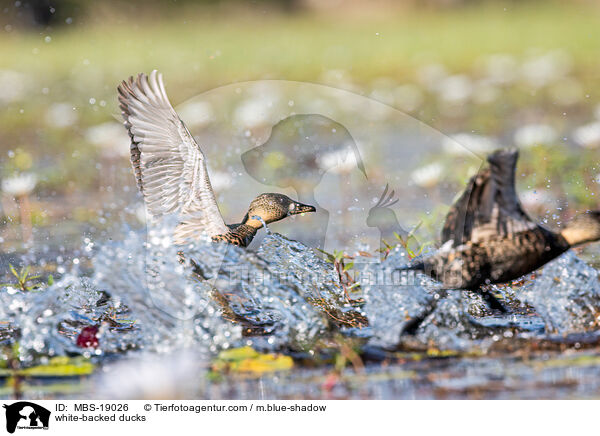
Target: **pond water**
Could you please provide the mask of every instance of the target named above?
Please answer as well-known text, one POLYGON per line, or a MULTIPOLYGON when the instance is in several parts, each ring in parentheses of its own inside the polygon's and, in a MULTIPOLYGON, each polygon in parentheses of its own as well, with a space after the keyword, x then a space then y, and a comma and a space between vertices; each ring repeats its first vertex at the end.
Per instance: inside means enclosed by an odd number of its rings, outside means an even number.
MULTIPOLYGON (((346 292, 333 265, 302 244, 275 233, 266 236, 256 252, 222 244, 199 243, 186 248, 182 257, 179 247, 168 245, 169 226, 143 232, 128 230, 121 241, 85 244, 78 262, 43 290, 23 292, 10 285, 0 292, 3 343, 8 344, 17 340, 21 368, 47 363, 50 356, 84 356, 97 366, 93 375, 85 377, 26 377, 25 394, 29 397, 75 397, 98 396, 110 398, 165 396, 169 397, 224 398, 562 398, 595 396, 600 382, 599 336, 596 331, 600 301, 600 284, 597 271, 570 251, 548 265, 535 277, 517 285, 494 289, 510 308, 509 315, 491 314, 479 297, 464 291, 439 292, 429 278, 417 275, 407 284, 389 276, 393 268, 406 262, 406 253, 396 247, 382 263, 362 263, 355 258, 358 286, 346 292), (215 378, 211 366, 220 351, 248 346, 263 353, 282 353, 294 357, 294 368, 272 374, 231 372, 215 378), (87 326, 99 327, 96 347, 82 347, 77 337, 87 326), (416 317, 425 318, 413 333, 403 332, 407 322, 416 317), (339 366, 340 355, 348 364, 339 366)), ((15 394, 5 387, 5 397, 15 394)))
MULTIPOLYGON (((6 368, 0 368, 5 384, 0 396, 38 398, 499 398, 565 398, 597 396, 600 372, 598 323, 600 319, 600 282, 594 265, 597 245, 582 253, 569 252, 524 279, 492 290, 510 309, 504 316, 490 311, 479 296, 465 291, 439 291, 433 281, 422 275, 400 276, 393 271, 419 252, 435 250, 434 242, 446 210, 465 182, 481 166, 487 147, 473 152, 417 120, 376 101, 338 89, 294 82, 267 81, 238 84, 213 90, 183 105, 180 111, 205 151, 221 210, 226 217, 242 217, 250 200, 259 192, 281 192, 317 207, 318 212, 272 224, 270 234, 262 230, 248 250, 206 241, 179 248, 169 244, 176 218, 158 223, 147 222, 126 158, 106 154, 94 168, 102 174, 100 190, 63 201, 51 195, 37 200, 48 210, 64 209, 64 219, 34 229, 32 242, 19 242, 21 231, 15 224, 5 234, 0 265, 32 265, 39 287, 24 292, 7 268, 0 291, 0 343, 6 368), (256 371, 256 356, 245 360, 251 370, 241 371, 222 355, 245 347, 278 358, 256 371), (396 243, 396 233, 404 236, 416 229, 407 249, 396 243), (209 104, 211 123, 193 120, 194 110, 204 117, 209 104), (67 356, 62 373, 46 369, 67 356), (91 218, 78 207, 94 204, 97 212, 91 218)), ((559 225, 565 217, 561 201, 549 196, 537 214, 542 222, 559 225)), ((569 156, 579 152, 563 143, 559 152, 569 156)), ((530 188, 523 171, 518 178, 519 188, 530 188)), ((534 148, 526 154, 528 165, 539 156, 534 148)), ((563 195, 571 181, 556 181, 563 195)), ((123 142, 111 146, 129 150, 126 134, 123 142)))

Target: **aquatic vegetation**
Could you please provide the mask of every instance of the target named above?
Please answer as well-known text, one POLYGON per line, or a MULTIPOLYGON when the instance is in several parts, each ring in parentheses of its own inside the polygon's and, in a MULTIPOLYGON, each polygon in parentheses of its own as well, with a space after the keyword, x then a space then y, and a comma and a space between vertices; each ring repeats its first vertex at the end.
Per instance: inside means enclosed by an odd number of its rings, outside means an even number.
MULTIPOLYGON (((526 327, 531 318, 489 319, 482 300, 459 291, 441 292, 426 275, 393 276, 392 271, 411 257, 399 242, 381 263, 365 262, 363 257, 348 258, 339 250, 324 261, 307 247, 276 234, 267 235, 257 253, 224 244, 187 246, 186 259, 195 259, 197 269, 191 270, 182 263, 176 248, 163 244, 169 229, 153 229, 144 241, 137 232, 126 233, 124 241, 96 244, 91 254, 92 274, 86 278, 74 268, 39 292, 0 292, 2 320, 8 321, 14 331, 9 341, 16 344, 20 371, 43 364, 44 356, 83 355, 101 363, 103 355, 131 355, 106 368, 91 381, 103 398, 122 398, 129 395, 147 399, 166 391, 168 397, 184 398, 188 395, 203 395, 209 383, 227 383, 228 372, 260 374, 298 368, 287 353, 299 353, 315 363, 332 364, 336 375, 319 381, 325 393, 343 391, 354 383, 370 383, 369 359, 394 358, 384 350, 419 350, 426 354, 418 362, 436 358, 458 358, 496 349, 509 337, 524 346, 545 337, 546 332, 570 333, 595 330, 597 273, 569 252, 520 289, 498 290, 505 297, 527 302, 542 319, 542 330, 526 327), (355 280, 351 295, 359 288, 365 302, 348 300, 340 283, 340 272, 355 280), (187 374, 195 374, 193 384, 187 387, 168 363, 178 360, 187 374), (195 348, 194 363, 184 364, 181 349, 195 348), (87 328, 97 343, 76 343, 87 328), (136 369, 156 381, 151 385, 136 375, 136 369), (424 319, 416 331, 410 331, 413 319, 424 319), (347 371, 348 366, 362 375, 356 380, 347 371), (211 367, 221 375, 215 378, 208 377, 211 367)), ((43 369, 33 371, 22 380, 19 389, 31 389, 30 378, 43 377, 43 369)))
MULTIPOLYGON (((42 277, 38 275, 30 275, 31 266, 26 266, 22 267, 18 272, 11 263, 9 266, 10 273, 14 276, 16 280, 15 284, 8 283, 0 284, 0 287, 15 288, 21 291, 31 291, 39 289, 45 286, 44 284, 39 282, 32 282, 42 277)), ((54 281, 53 276, 49 274, 47 281, 47 285, 52 285, 54 281)))
POLYGON ((212 371, 219 373, 229 373, 227 372, 253 374, 260 375, 266 372, 282 371, 292 369, 294 365, 292 358, 286 355, 267 353, 266 354, 260 353, 250 347, 246 346, 241 348, 226 350, 219 353, 217 357, 213 362, 211 366, 212 371))
POLYGON ((20 369, 16 369, 0 368, 0 377, 62 377, 85 376, 92 374, 96 367, 89 359, 80 356, 71 358, 66 356, 59 356, 48 359, 47 363, 20 369))
POLYGON ((341 250, 334 250, 333 254, 324 251, 319 249, 317 250, 325 255, 327 261, 333 264, 338 277, 339 282, 344 290, 345 297, 351 301, 350 292, 359 286, 359 283, 355 282, 351 276, 350 273, 354 266, 354 262, 352 261, 355 257, 350 256, 341 250))
MULTIPOLYGON (((150 20, 134 34, 120 23, 91 21, 75 31, 47 29, 53 36, 38 53, 39 36, 9 28, 2 42, 0 111, 3 194, 0 208, 3 276, 0 292, 1 395, 62 396, 114 398, 416 398, 596 397, 600 380, 597 271, 570 253, 547 265, 542 272, 493 291, 511 310, 505 317, 489 312, 480 299, 459 291, 441 291, 424 275, 393 276, 392 269, 434 248, 430 243, 454 194, 481 162, 477 158, 496 146, 516 143, 526 149, 517 179, 523 202, 546 223, 561 225, 578 209, 596 207, 599 193, 597 159, 598 127, 591 117, 600 118, 593 51, 599 27, 596 13, 581 13, 580 6, 554 4, 512 5, 500 19, 482 4, 442 14, 413 9, 364 23, 341 19, 333 27, 310 15, 228 17, 225 31, 221 19, 200 19, 201 26, 181 26, 181 17, 150 20), (273 124, 291 113, 323 114, 349 127, 372 185, 393 184, 401 201, 394 211, 405 229, 424 222, 407 237, 395 228, 369 245, 332 237, 324 258, 309 248, 321 243, 310 223, 293 234, 285 224, 272 226, 290 239, 275 233, 255 242, 251 252, 200 242, 186 248, 183 258, 167 241, 167 233, 153 228, 130 180, 124 131, 114 119, 114 83, 132 72, 153 69, 162 64, 173 85, 174 104, 201 90, 235 82, 230 93, 206 93, 176 108, 209 155, 211 181, 228 213, 239 214, 242 195, 280 182, 299 193, 307 186, 268 176, 291 164, 299 168, 319 167, 326 173, 314 195, 329 213, 328 232, 360 237, 374 192, 353 182, 359 157, 343 148, 316 157, 293 152, 268 155, 265 169, 250 181, 240 163, 240 155, 266 138, 273 124), (267 77, 329 84, 317 94, 279 81, 240 82, 267 77), (16 174, 35 174, 34 188, 10 179, 16 174), (174 45, 180 58, 193 59, 188 72, 172 61, 174 45), (19 222, 31 225, 34 244, 24 245, 29 229, 19 230, 19 222), (153 57, 135 59, 129 54, 146 52, 152 44, 153 57), (342 88, 372 99, 336 95, 342 88), (196 42, 200 34, 208 49, 199 56, 196 42), (26 190, 32 205, 12 200, 26 190), (293 57, 287 49, 291 35, 297 43, 293 57), (340 50, 341 34, 352 50, 340 50), (424 123, 444 133, 427 134, 424 123), (212 365, 222 366, 214 379, 212 365), (131 50, 119 50, 126 39, 131 50)), ((577 255, 597 263, 597 246, 577 255)))

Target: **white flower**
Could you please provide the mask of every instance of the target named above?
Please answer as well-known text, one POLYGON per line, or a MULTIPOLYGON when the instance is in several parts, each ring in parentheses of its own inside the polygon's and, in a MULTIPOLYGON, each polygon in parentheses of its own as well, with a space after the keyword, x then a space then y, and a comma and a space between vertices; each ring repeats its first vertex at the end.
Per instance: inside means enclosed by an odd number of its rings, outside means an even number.
POLYGON ((24 173, 2 180, 2 188, 4 192, 15 197, 17 197, 29 194, 34 190, 37 183, 37 178, 34 174, 28 173, 24 173))
POLYGON ((234 118, 238 125, 244 128, 254 128, 266 125, 268 125, 273 115, 274 109, 274 101, 265 97, 260 98, 249 99, 242 102, 236 109, 234 113, 234 118))
POLYGON ((134 213, 139 222, 143 224, 146 224, 147 219, 146 208, 144 205, 140 205, 135 208, 135 209, 134 213))
POLYGON ((377 101, 389 106, 394 106, 394 99, 390 89, 377 88, 371 91, 369 95, 370 98, 377 101))
POLYGON ((347 146, 338 150, 323 154, 318 156, 318 163, 321 168, 336 173, 342 173, 350 171, 358 166, 354 150, 351 146, 347 146))
POLYGON ((405 84, 397 87, 394 92, 395 101, 395 105, 401 110, 407 112, 412 112, 418 109, 422 105, 424 100, 423 93, 419 87, 415 85, 411 84, 405 84))
POLYGON ((91 143, 100 148, 103 155, 109 157, 129 156, 130 150, 130 139, 123 125, 113 122, 108 122, 88 128, 85 134, 86 140, 91 143))
POLYGON ((417 81, 424 86, 430 91, 435 91, 438 87, 440 82, 445 79, 448 75, 447 71, 444 65, 436 63, 432 63, 420 67, 417 69, 416 76, 417 81))
POLYGON ((324 84, 334 86, 339 89, 356 90, 358 91, 357 87, 352 81, 351 75, 347 71, 340 69, 336 69, 332 70, 328 70, 321 74, 319 81, 324 84))
POLYGON ((598 104, 595 109, 594 114, 596 119, 600 120, 600 104, 598 104))
POLYGON ((417 185, 426 188, 431 187, 438 183, 441 177, 443 170, 443 166, 439 163, 435 162, 418 168, 412 172, 410 176, 413 182, 417 185))
POLYGON ((76 123, 78 119, 78 115, 71 103, 53 103, 49 108, 47 112, 45 117, 46 121, 50 126, 62 128, 70 127, 76 123))
POLYGON ((517 61, 511 55, 503 54, 495 54, 484 58, 482 68, 487 80, 493 84, 500 85, 512 83, 516 79, 517 65, 517 61))
POLYGON ((473 101, 478 104, 488 104, 493 102, 500 96, 500 92, 497 86, 491 81, 483 79, 485 80, 480 80, 475 83, 473 94, 473 101))
POLYGON ((590 148, 596 148, 600 146, 600 121, 596 121, 579 127, 573 132, 573 138, 575 142, 579 145, 583 147, 590 148))
POLYGON ((498 147, 498 145, 493 138, 486 136, 478 135, 470 133, 460 133, 444 138, 442 145, 445 151, 450 154, 455 155, 486 154, 492 151, 498 147))
POLYGON ((554 102, 563 105, 572 105, 580 102, 583 98, 584 92, 582 86, 577 80, 570 78, 564 78, 553 84, 549 91, 554 102))
POLYGON ((520 128, 515 132, 514 137, 515 144, 520 147, 528 147, 536 145, 545 145, 553 143, 558 137, 556 130, 552 126, 544 124, 530 124, 520 128))
POLYGON ((470 98, 473 92, 473 86, 471 80, 468 76, 460 74, 448 77, 442 80, 439 84, 437 90, 439 95, 442 100, 449 103, 458 104, 464 103, 466 101, 470 98))
POLYGON ((191 128, 202 127, 208 125, 215 120, 215 114, 211 103, 206 101, 191 101, 180 106, 177 111, 188 127, 191 128))
POLYGON ((0 70, 0 83, 3 83, 0 87, 0 103, 8 103, 22 99, 29 87, 27 81, 27 76, 19 72, 8 70, 0 70))
POLYGON ((555 51, 542 55, 533 57, 528 60, 522 65, 521 72, 526 82, 531 86, 535 88, 540 88, 565 76, 570 71, 572 62, 570 57, 567 53, 560 51, 555 51))
POLYGON ((210 179, 212 187, 216 191, 221 191, 225 190, 233 184, 232 176, 228 173, 220 171, 215 171, 210 173, 210 179))

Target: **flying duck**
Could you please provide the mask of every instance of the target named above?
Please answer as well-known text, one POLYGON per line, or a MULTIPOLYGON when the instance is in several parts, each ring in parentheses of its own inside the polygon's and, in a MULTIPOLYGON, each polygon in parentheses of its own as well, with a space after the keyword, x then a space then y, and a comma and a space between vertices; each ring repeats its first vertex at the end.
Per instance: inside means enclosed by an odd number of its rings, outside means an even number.
MULTIPOLYGON (((537 269, 571 248, 585 243, 600 240, 600 211, 590 211, 578 215, 560 231, 553 231, 533 221, 522 208, 515 189, 515 174, 518 152, 514 149, 500 149, 488 156, 489 166, 481 170, 471 178, 464 192, 448 212, 442 232, 443 247, 432 255, 400 269, 421 270, 442 283, 445 289, 465 289, 477 291, 482 285, 511 281, 537 269)), ((488 301, 492 307, 499 308, 493 299, 488 301)))
POLYGON ((214 241, 223 241, 246 248, 261 227, 289 216, 309 212, 315 212, 315 207, 297 202, 282 194, 274 193, 265 193, 258 196, 251 202, 248 211, 240 223, 227 225, 220 213, 210 181, 203 152, 171 105, 166 93, 161 74, 154 70, 149 76, 143 73, 124 81, 118 86, 119 102, 126 128, 131 138, 130 157, 138 187, 143 195, 147 209, 152 217, 157 218, 167 214, 178 213, 182 221, 174 230, 173 240, 174 244, 183 244, 207 234, 214 241))

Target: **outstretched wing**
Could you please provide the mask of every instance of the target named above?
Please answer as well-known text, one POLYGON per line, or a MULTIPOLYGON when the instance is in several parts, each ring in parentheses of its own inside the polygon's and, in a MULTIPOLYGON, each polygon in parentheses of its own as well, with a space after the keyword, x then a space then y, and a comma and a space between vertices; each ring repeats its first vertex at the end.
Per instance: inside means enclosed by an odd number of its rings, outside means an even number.
POLYGON ((228 229, 219 211, 209 178, 203 153, 171 105, 166 94, 161 74, 154 70, 149 76, 140 73, 135 80, 132 76, 118 87, 120 107, 131 139, 131 161, 138 186, 144 197, 147 208, 152 216, 157 217, 178 212, 183 222, 176 230, 175 239, 180 244, 186 239, 192 239, 200 233, 211 236, 227 233, 228 229))
POLYGON ((515 185, 515 171, 519 152, 515 149, 503 150, 495 152, 488 156, 489 167, 481 170, 471 178, 466 189, 447 214, 442 233, 442 243, 452 240, 455 247, 468 241, 477 242, 494 237, 509 237, 514 234, 537 226, 523 210, 517 195, 515 185))

